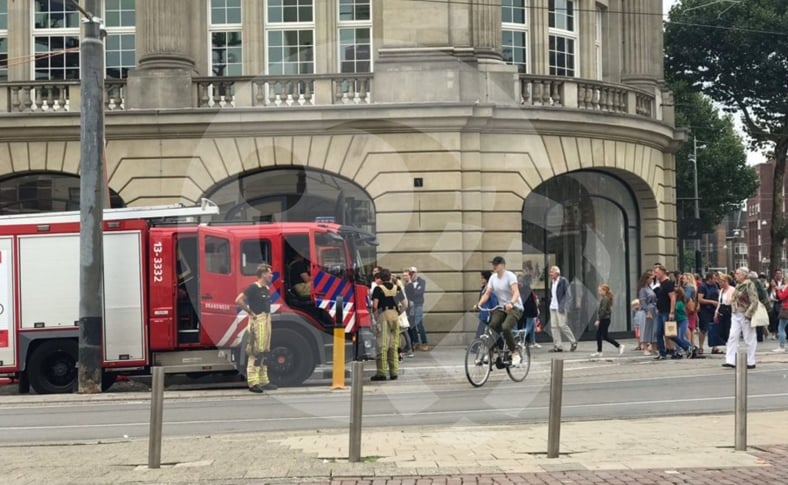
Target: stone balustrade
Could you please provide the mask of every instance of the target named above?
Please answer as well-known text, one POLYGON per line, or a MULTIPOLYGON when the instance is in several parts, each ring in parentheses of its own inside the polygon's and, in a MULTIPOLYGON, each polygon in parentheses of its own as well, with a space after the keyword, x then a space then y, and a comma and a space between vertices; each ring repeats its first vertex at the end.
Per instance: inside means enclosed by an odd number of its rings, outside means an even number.
MULTIPOLYGON (((303 106, 332 105, 372 105, 372 74, 332 74, 326 75, 240 77, 202 77, 193 79, 195 108, 226 109, 249 107, 278 108, 295 108, 303 106)), ((656 98, 654 94, 623 85, 582 79, 547 76, 520 75, 520 104, 525 108, 558 108, 637 116, 657 119, 656 98)), ((52 113, 78 111, 80 104, 80 86, 78 81, 26 81, 0 83, 0 112, 52 113)), ((107 111, 125 111, 126 80, 105 80, 105 107, 107 111)))
POLYGON ((588 111, 641 116, 654 119, 656 115, 655 103, 656 99, 655 95, 626 85, 581 79, 531 75, 520 75, 520 90, 521 106, 526 107, 555 107, 588 111))

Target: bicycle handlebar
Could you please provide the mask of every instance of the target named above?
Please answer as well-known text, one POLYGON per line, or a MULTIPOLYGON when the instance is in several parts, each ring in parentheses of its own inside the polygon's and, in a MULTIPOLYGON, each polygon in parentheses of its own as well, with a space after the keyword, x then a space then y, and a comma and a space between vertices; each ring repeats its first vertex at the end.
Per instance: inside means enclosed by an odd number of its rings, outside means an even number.
POLYGON ((500 305, 500 304, 496 306, 491 308, 476 307, 476 311, 483 312, 492 312, 498 310, 505 310, 505 305, 500 305))

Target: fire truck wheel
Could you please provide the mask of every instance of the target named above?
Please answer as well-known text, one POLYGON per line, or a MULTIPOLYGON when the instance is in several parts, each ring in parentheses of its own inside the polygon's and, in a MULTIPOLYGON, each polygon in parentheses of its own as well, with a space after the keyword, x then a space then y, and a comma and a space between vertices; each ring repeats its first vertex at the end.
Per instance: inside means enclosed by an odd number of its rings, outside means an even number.
POLYGON ((27 372, 31 387, 39 394, 68 393, 73 391, 77 378, 77 369, 76 369, 78 346, 77 341, 70 339, 56 339, 46 341, 37 347, 28 361, 27 372))
POLYGON ((311 347, 305 338, 291 329, 276 328, 272 333, 271 351, 267 361, 269 378, 275 384, 281 386, 296 386, 301 384, 313 374, 315 367, 315 357, 311 347))
POLYGON ((114 373, 104 372, 102 374, 102 383, 101 388, 102 392, 109 390, 116 381, 118 376, 114 373))

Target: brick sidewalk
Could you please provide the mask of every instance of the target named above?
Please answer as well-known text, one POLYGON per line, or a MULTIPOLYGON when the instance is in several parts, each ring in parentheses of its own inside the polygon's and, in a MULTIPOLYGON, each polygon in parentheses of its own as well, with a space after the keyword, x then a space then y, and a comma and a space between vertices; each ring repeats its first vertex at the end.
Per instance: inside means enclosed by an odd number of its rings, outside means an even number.
POLYGON ((767 485, 779 485, 788 484, 788 445, 783 445, 757 447, 753 453, 763 460, 758 466, 735 468, 683 469, 631 470, 575 471, 533 473, 481 474, 413 477, 415 476, 391 477, 345 477, 332 480, 311 482, 308 483, 332 485, 522 485, 584 484, 637 485, 666 485, 670 484, 715 485, 741 485, 757 483, 767 485))

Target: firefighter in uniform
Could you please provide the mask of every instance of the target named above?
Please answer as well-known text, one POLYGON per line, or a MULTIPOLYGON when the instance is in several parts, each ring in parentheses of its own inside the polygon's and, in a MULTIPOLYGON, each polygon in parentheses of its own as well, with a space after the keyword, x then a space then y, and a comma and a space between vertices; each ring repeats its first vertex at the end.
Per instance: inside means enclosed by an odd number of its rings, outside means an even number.
POLYGON ((373 312, 380 321, 380 350, 377 357, 377 372, 370 380, 375 381, 385 381, 388 373, 390 380, 396 380, 398 376, 398 360, 397 349, 399 341, 399 313, 407 304, 401 291, 397 285, 391 281, 391 272, 387 269, 380 269, 381 284, 375 287, 372 293, 372 304, 373 312))
POLYGON ((278 387, 269 381, 267 370, 266 359, 270 350, 271 336, 271 318, 270 313, 271 307, 269 286, 273 278, 272 267, 264 263, 258 266, 256 273, 258 280, 247 287, 236 299, 236 304, 249 314, 249 320, 246 350, 247 354, 247 383, 251 392, 261 393, 265 390, 274 390, 278 387))

